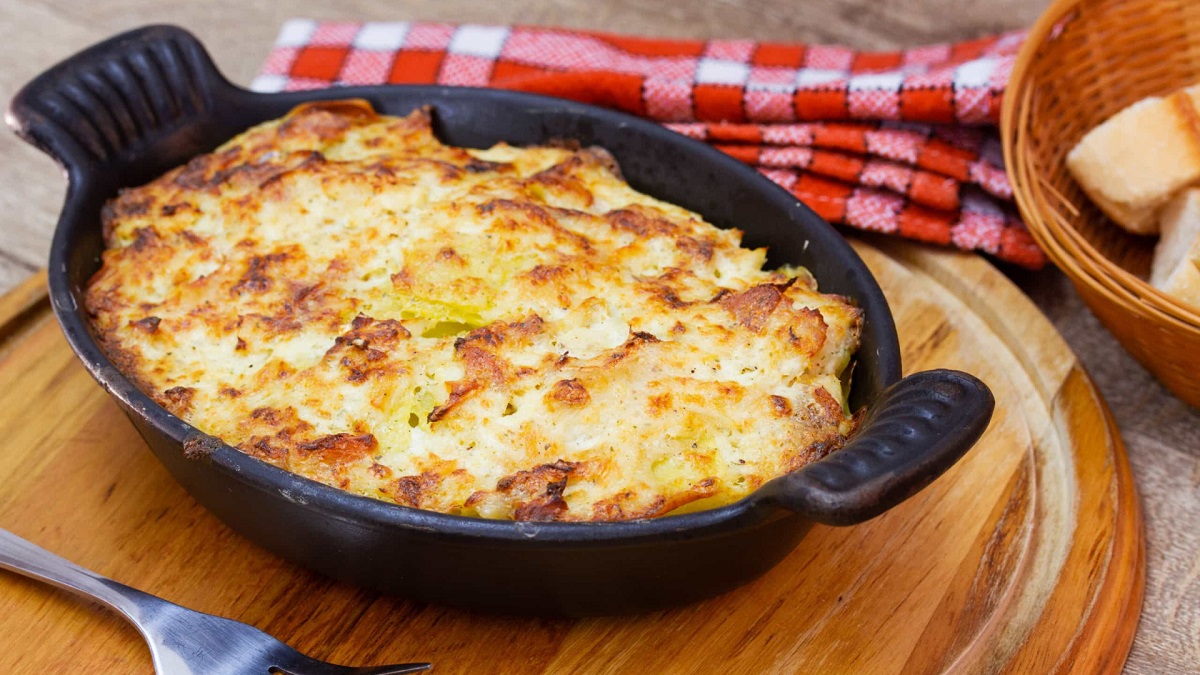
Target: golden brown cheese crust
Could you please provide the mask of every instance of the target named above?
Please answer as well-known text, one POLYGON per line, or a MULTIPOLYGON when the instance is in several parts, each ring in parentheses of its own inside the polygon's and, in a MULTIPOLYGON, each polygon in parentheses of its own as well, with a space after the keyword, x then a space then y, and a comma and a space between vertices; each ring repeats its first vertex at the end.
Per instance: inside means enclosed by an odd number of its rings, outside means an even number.
POLYGON ((820 294, 805 270, 762 272, 765 252, 740 248, 740 231, 715 229, 693 213, 635 192, 621 178, 611 157, 601 149, 497 146, 484 151, 447 147, 433 137, 428 110, 400 118, 376 115, 364 102, 348 101, 304 106, 111 201, 104 213, 104 265, 89 284, 86 303, 103 346, 117 365, 163 406, 192 424, 255 457, 329 485, 410 506, 457 514, 536 520, 622 520, 715 506, 740 498, 768 480, 837 450, 853 428, 839 379, 858 343, 861 313, 842 298, 820 294))

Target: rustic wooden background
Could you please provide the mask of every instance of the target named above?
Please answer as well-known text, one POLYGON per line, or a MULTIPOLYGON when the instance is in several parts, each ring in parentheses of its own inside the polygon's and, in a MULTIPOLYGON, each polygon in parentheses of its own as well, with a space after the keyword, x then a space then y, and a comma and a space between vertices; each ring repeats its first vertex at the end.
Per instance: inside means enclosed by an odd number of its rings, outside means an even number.
MULTIPOLYGON (((205 42, 224 71, 234 82, 248 83, 268 51, 280 23, 289 17, 490 22, 556 25, 675 37, 734 37, 847 44, 859 48, 882 49, 972 37, 1031 24, 1046 4, 1046 0, 977 1, 973 0, 625 0, 343 0, 334 4, 317 0, 232 0, 180 2, 145 0, 0 0, 0 101, 8 102, 19 86, 57 60, 118 31, 155 21, 187 26, 205 42)), ((1139 674, 1200 672, 1200 414, 1174 399, 1125 353, 1082 304, 1064 277, 1055 270, 1034 273, 1004 268, 1053 321, 1085 363, 1113 410, 1128 448, 1144 506, 1148 546, 1148 578, 1143 616, 1126 671, 1139 674)), ((44 263, 50 235, 66 183, 50 160, 6 133, 0 133, 0 290, 9 289, 44 263)))

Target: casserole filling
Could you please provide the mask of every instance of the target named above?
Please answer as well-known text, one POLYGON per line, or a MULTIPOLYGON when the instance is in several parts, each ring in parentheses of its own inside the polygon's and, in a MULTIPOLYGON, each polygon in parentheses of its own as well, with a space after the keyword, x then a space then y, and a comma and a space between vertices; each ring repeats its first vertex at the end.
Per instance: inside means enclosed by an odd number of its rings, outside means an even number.
POLYGON ((378 115, 361 101, 302 105, 281 119, 262 124, 144 186, 124 191, 103 211, 104 263, 87 288, 86 303, 99 341, 117 366, 160 404, 192 425, 261 460, 341 489, 418 508, 465 515, 530 520, 625 520, 723 505, 842 446, 856 424, 846 408, 841 378, 858 344, 862 313, 844 298, 820 293, 805 269, 763 270, 766 250, 741 248, 739 231, 711 226, 694 213, 631 190, 610 155, 598 148, 496 146, 485 150, 449 147, 434 137, 427 109, 402 118, 378 115))

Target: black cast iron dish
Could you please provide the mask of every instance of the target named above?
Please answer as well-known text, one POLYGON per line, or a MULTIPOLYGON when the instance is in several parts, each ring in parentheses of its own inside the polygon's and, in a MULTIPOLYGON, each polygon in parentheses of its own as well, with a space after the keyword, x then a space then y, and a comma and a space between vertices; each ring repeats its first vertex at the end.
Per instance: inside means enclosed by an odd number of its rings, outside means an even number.
POLYGON ((37 77, 13 101, 7 122, 25 139, 55 158, 66 170, 70 185, 53 241, 49 264, 51 302, 68 341, 90 372, 121 406, 163 464, 194 497, 235 530, 287 559, 349 582, 421 599, 504 612, 582 615, 642 611, 711 596, 757 577, 789 553, 814 523, 846 525, 864 521, 898 504, 944 472, 980 437, 995 405, 987 387, 967 374, 939 369, 902 378, 896 330, 884 297, 866 267, 836 231, 801 203, 745 165, 707 146, 627 115, 566 101, 505 91, 425 86, 357 88, 265 95, 251 93, 227 83, 193 35, 175 27, 153 26, 123 34, 81 52, 37 77), (270 466, 207 437, 152 402, 116 369, 96 345, 82 303, 83 286, 100 265, 100 207, 122 187, 141 184, 257 123, 278 117, 303 101, 351 97, 367 98, 379 111, 400 116, 421 105, 433 105, 438 135, 447 143, 484 148, 500 140, 526 145, 564 137, 611 150, 633 188, 699 212, 716 225, 741 227, 747 246, 769 246, 771 264, 796 263, 811 269, 823 290, 856 298, 866 317, 850 398, 853 409, 869 404, 870 416, 843 450, 794 473, 775 479, 737 503, 704 512, 621 523, 544 523, 491 521, 423 511, 349 494, 270 466))

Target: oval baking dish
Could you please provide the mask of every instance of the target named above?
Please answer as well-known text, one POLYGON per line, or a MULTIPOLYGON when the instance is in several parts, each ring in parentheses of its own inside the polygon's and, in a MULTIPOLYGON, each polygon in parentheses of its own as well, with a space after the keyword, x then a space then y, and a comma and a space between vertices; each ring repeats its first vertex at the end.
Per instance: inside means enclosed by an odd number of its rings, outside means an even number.
POLYGON ((897 333, 885 300, 867 268, 836 231, 788 193, 737 160, 648 121, 568 101, 498 90, 407 86, 347 88, 265 95, 248 92, 225 81, 195 38, 175 26, 152 26, 116 36, 49 69, 17 93, 7 119, 20 136, 49 154, 67 169, 69 189, 52 244, 49 266, 51 301, 68 341, 82 362, 131 419, 160 461, 196 499, 234 529, 281 556, 344 581, 415 598, 502 612, 585 615, 643 611, 708 597, 759 576, 791 551, 814 523, 846 525, 866 520, 896 505, 940 475, 974 444, 990 420, 994 402, 986 386, 970 375, 941 369, 902 377, 897 333), (367 99, 381 112, 401 116, 420 106, 432 105, 438 137, 453 145, 485 147, 502 140, 519 146, 569 138, 613 153, 632 188, 698 212, 715 225, 742 228, 746 247, 769 247, 769 265, 802 264, 814 274, 822 290, 851 297, 866 315, 849 398, 852 409, 869 408, 859 431, 841 451, 766 484, 742 500, 721 508, 653 519, 606 523, 541 523, 486 520, 424 511, 342 492, 256 460, 189 426, 143 395, 105 356, 94 339, 81 299, 86 280, 100 267, 100 207, 122 187, 140 185, 260 122, 279 117, 301 102, 350 97, 367 99))

